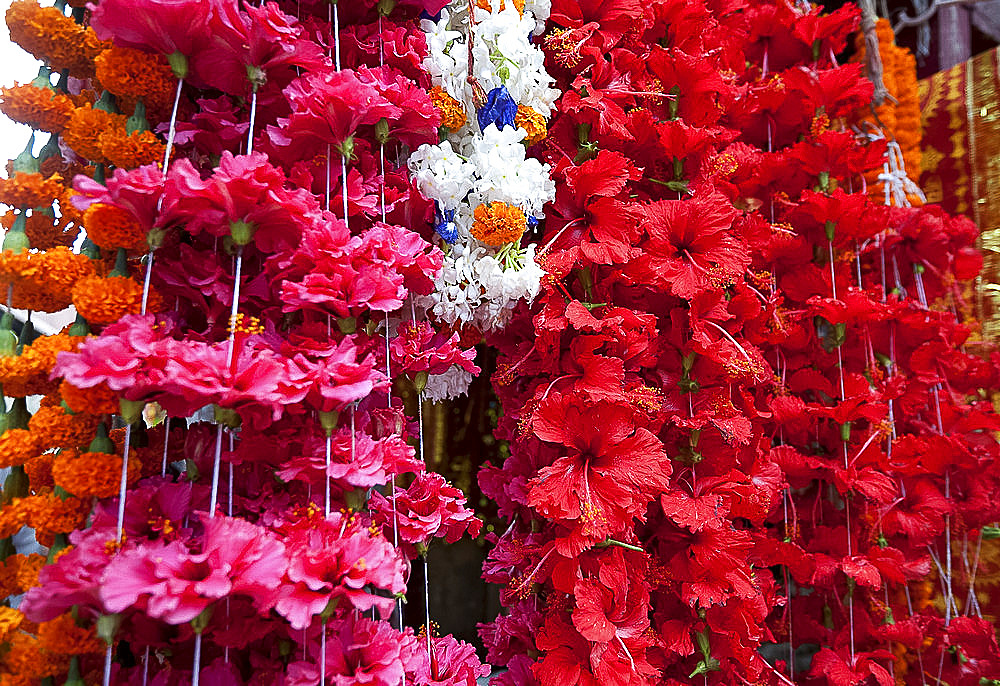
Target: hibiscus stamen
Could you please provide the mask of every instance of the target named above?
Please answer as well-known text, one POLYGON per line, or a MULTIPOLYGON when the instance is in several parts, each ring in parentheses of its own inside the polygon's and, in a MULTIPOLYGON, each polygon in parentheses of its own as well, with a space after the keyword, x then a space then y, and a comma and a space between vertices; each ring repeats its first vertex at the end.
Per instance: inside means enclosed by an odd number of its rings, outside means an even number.
POLYGON ((513 594, 522 599, 526 598, 529 594, 530 586, 535 576, 555 549, 553 546, 539 561, 529 574, 522 576, 519 584, 512 589, 513 594))

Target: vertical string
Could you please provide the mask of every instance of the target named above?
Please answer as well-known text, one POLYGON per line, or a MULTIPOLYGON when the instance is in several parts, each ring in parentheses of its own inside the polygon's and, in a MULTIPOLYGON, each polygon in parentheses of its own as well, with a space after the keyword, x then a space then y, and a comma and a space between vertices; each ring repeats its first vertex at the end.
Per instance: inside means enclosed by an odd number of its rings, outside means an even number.
MULTIPOLYGON (((336 72, 341 70, 340 55, 339 24, 339 10, 335 1, 328 5, 328 20, 332 19, 333 27, 334 51, 334 60, 336 72)), ((330 476, 331 452, 331 438, 329 434, 326 441, 325 462, 326 468, 324 473, 325 491, 324 511, 327 518, 331 515, 330 476)), ((321 617, 320 674, 320 686, 326 686, 326 663, 327 621, 326 617, 321 617)), ((326 158, 326 177, 325 210, 330 211, 331 161, 332 147, 328 143, 326 158)), ((347 194, 346 161, 342 155, 342 169, 344 169, 342 180, 344 199, 344 217, 345 227, 348 226, 347 205, 347 194)), ((353 412, 352 414, 352 460, 353 456, 353 412)))

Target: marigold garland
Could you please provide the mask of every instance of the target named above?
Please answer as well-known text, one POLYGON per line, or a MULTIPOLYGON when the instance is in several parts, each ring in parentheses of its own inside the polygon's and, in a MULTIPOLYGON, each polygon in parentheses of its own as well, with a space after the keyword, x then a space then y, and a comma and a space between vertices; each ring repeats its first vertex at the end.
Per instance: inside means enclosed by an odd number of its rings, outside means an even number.
POLYGON ((49 376, 59 353, 73 351, 82 338, 61 333, 48 336, 40 336, 22 349, 20 355, 10 356, 0 356, 0 380, 5 394, 9 397, 24 397, 28 395, 44 395, 54 392, 58 384, 58 380, 51 380, 49 376))
POLYGON ((42 88, 29 84, 0 89, 0 111, 12 120, 25 124, 34 129, 58 134, 62 131, 77 106, 72 99, 65 95, 46 88, 42 88))
POLYGON ((474 211, 474 222, 470 230, 471 234, 477 239, 488 245, 497 246, 519 241, 527 226, 525 214, 520 208, 501 202, 492 202, 478 205, 474 211))
MULTIPOLYGON (((915 58, 911 51, 896 44, 894 32, 889 21, 883 18, 877 21, 876 28, 879 45, 879 53, 883 67, 883 80, 892 98, 887 100, 876 109, 877 121, 869 109, 862 109, 857 114, 859 120, 884 131, 885 135, 899 144, 908 176, 912 179, 916 179, 921 169, 921 150, 922 132, 918 83, 915 58)), ((879 202, 884 196, 882 185, 878 180, 879 168, 865 175, 870 187, 869 196, 879 202)), ((863 37, 860 33, 855 39, 856 52, 851 61, 865 61, 865 45, 863 37)), ((907 196, 912 205, 918 205, 922 202, 915 196, 907 196)))
POLYGON ((6 20, 12 41, 56 71, 68 70, 76 78, 88 78, 94 74, 94 60, 100 52, 107 48, 107 44, 99 40, 92 29, 83 27, 54 7, 43 7, 31 0, 14 0, 6 14, 6 20))
MULTIPOLYGON (((49 491, 25 498, 23 504, 27 514, 26 523, 34 529, 36 538, 42 545, 51 546, 55 535, 70 532, 84 524, 90 509, 90 497, 64 497, 49 491)), ((88 479, 84 479, 79 485, 83 488, 89 484, 101 485, 101 477, 96 475, 88 479)), ((66 476, 72 482, 72 465, 66 476)), ((119 472, 121 464, 120 458, 117 463, 119 472)), ((63 451, 74 455, 77 451, 63 451)), ((115 478, 117 484, 117 472, 115 478)))
POLYGON ((65 217, 57 219, 42 211, 35 211, 26 218, 25 232, 32 246, 40 250, 47 251, 56 247, 71 247, 78 235, 77 226, 73 226, 68 229, 65 221, 65 217))

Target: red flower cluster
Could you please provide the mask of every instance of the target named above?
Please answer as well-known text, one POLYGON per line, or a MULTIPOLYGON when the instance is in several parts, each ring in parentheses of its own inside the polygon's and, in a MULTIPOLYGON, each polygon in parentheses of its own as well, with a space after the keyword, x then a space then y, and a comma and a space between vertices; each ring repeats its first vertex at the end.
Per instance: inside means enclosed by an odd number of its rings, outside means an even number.
POLYGON ((980 391, 997 387, 997 357, 976 339, 964 287, 980 268, 973 225, 933 209, 874 206, 864 191, 864 172, 881 165, 885 145, 854 137, 848 117, 872 95, 858 65, 835 64, 858 18, 850 6, 828 16, 795 2, 728 3, 664 0, 591 3, 555 0, 545 44, 550 68, 564 91, 547 140, 535 148, 552 166, 559 193, 548 211, 539 258, 549 275, 533 308, 522 307, 493 343, 501 352, 493 384, 505 410, 496 435, 511 442, 511 457, 480 472, 480 484, 511 522, 485 563, 484 578, 502 585, 507 614, 481 629, 492 661, 510 667, 494 684, 862 684, 985 683, 998 675, 1000 651, 973 588, 984 526, 998 518, 1000 447, 993 435, 1000 421, 980 391), (927 601, 931 582, 939 602, 927 601))

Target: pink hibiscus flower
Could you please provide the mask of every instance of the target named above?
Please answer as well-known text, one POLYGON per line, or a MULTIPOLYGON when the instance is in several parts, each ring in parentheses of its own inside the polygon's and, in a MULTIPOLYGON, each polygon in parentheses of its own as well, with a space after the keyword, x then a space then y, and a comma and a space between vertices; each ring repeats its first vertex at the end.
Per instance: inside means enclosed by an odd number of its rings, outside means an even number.
POLYGON ((394 594, 405 591, 406 564, 393 546, 380 535, 373 535, 357 516, 335 511, 328 519, 318 512, 282 527, 289 559, 286 575, 279 590, 276 611, 287 619, 293 628, 300 630, 309 626, 314 616, 324 611, 333 599, 363 611, 376 607, 384 614, 390 612, 394 605, 394 599, 371 594, 366 588, 382 589, 394 594))

